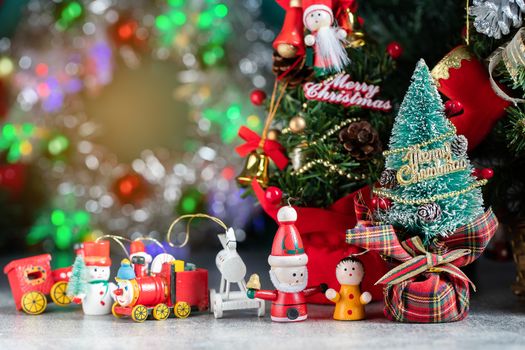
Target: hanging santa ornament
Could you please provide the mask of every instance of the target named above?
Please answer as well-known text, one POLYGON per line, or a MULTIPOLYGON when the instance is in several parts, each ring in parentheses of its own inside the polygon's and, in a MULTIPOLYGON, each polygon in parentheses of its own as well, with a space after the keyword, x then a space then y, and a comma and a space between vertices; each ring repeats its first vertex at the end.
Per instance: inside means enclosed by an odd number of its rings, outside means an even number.
POLYGON ((273 44, 273 47, 279 55, 285 58, 291 58, 303 56, 305 55, 304 34, 302 0, 276 0, 279 5, 286 11, 285 19, 280 33, 276 38, 273 44))
POLYGON ((304 39, 307 46, 313 47, 315 56, 314 61, 314 66, 322 71, 330 71, 339 72, 343 71, 346 65, 351 62, 344 47, 346 40, 347 33, 343 28, 338 28, 334 17, 332 0, 303 0, 303 19, 305 27, 311 32, 304 39))

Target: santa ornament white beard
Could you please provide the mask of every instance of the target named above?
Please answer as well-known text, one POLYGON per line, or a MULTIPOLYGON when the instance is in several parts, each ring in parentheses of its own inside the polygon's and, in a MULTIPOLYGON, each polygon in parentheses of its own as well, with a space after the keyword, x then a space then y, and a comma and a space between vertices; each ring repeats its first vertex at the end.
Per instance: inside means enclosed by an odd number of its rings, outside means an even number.
POLYGON ((289 285, 291 284, 280 282, 274 272, 274 271, 270 270, 269 272, 271 281, 275 288, 280 291, 282 292, 289 293, 296 293, 302 291, 306 288, 308 280, 308 274, 306 270, 305 274, 304 279, 300 284, 289 285))
POLYGON ((316 34, 315 53, 322 62, 324 67, 329 67, 333 70, 338 72, 343 71, 344 67, 350 63, 350 60, 345 49, 344 50, 343 42, 337 36, 337 27, 327 26, 319 28, 316 34))

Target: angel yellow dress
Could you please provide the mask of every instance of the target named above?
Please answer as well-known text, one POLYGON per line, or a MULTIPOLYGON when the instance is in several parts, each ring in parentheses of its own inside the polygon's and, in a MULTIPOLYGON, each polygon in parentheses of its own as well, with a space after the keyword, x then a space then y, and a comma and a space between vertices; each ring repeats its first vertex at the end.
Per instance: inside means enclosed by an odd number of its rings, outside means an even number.
POLYGON ((365 318, 365 310, 364 305, 367 303, 363 303, 361 296, 360 285, 341 285, 340 291, 336 295, 335 297, 329 300, 335 303, 335 308, 333 316, 334 320, 361 320, 365 318))

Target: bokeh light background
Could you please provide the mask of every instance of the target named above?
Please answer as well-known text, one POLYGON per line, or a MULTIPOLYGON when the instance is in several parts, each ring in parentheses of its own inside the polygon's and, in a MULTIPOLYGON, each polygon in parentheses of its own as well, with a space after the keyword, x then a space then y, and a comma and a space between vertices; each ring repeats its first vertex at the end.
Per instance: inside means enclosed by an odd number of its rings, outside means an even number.
MULTIPOLYGON (((103 234, 115 234, 130 238, 150 237, 163 241, 168 225, 179 215, 201 211, 216 216, 237 229, 240 239, 256 244, 263 235, 265 222, 252 200, 243 198, 234 180, 241 162, 234 152, 237 130, 242 124, 260 132, 264 119, 263 110, 250 105, 249 91, 271 87, 271 46, 280 18, 274 1, 252 0, 132 0, 31 0, 7 1, 0 1, 0 209, 0 251, 26 249, 38 251, 71 252, 75 243, 93 239, 103 234)), ((204 234, 209 224, 201 223, 192 238, 193 247, 206 246, 210 236, 204 234)))

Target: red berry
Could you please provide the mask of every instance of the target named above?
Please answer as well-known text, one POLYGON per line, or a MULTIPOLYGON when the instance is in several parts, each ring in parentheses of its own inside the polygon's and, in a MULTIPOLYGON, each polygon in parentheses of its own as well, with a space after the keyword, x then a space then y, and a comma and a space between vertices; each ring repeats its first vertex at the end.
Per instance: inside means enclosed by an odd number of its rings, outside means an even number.
POLYGON ((251 92, 250 99, 253 105, 257 106, 261 106, 264 102, 267 96, 265 92, 262 90, 256 89, 258 90, 254 90, 251 92))
POLYGON ((371 205, 374 210, 378 207, 379 198, 377 197, 373 197, 371 200, 371 205))
POLYGON ((401 57, 401 56, 403 53, 403 48, 398 42, 394 41, 390 43, 387 46, 386 50, 388 54, 392 59, 396 60, 401 57))
POLYGON ((283 194, 282 190, 279 187, 269 186, 265 192, 265 197, 268 202, 272 204, 278 204, 281 202, 283 194))
POLYGON ((481 170, 481 178, 486 179, 490 179, 494 176, 494 172, 493 169, 489 168, 483 168, 485 169, 481 170))
POLYGON ((456 116, 462 113, 463 111, 463 107, 462 103, 456 100, 450 100, 445 103, 445 112, 446 116, 450 118, 451 117, 456 116))

